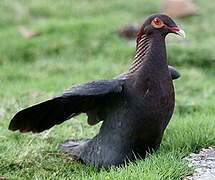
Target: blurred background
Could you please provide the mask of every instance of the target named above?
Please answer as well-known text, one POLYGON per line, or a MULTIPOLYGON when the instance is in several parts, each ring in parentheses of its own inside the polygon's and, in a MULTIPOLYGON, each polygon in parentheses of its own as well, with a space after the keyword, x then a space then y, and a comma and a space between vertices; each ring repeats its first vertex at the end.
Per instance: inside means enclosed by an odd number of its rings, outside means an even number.
MULTIPOLYGON (((135 23, 138 27, 150 14, 164 11, 172 15, 177 23, 186 33, 186 39, 182 39, 174 35, 169 35, 167 39, 167 47, 169 64, 175 66, 182 76, 179 80, 175 80, 176 98, 176 107, 175 114, 166 133, 161 151, 172 153, 174 149, 184 150, 184 154, 215 144, 215 135, 214 131, 215 125, 215 67, 215 3, 211 0, 197 0, 189 1, 188 10, 179 12, 187 4, 168 7, 167 3, 173 3, 162 0, 74 0, 0 0, 0 7, 0 128, 0 176, 15 177, 31 177, 31 173, 36 177, 40 177, 39 166, 43 167, 44 156, 40 154, 42 150, 47 151, 51 149, 57 151, 57 144, 68 138, 91 137, 97 132, 100 125, 93 127, 88 126, 83 115, 52 129, 48 134, 36 135, 29 134, 24 136, 17 133, 8 132, 7 128, 9 121, 15 112, 25 107, 56 95, 73 84, 90 80, 111 78, 127 70, 132 60, 135 50, 135 39, 125 37, 120 33, 123 27, 135 23), (38 160, 38 169, 31 169, 31 162, 38 160), (17 172, 13 172, 20 163, 24 166, 19 168, 17 172), (177 7, 175 11, 171 9, 177 7), (30 169, 30 173, 26 169, 30 169)), ((70 173, 63 169, 64 162, 60 156, 59 165, 60 170, 70 177, 70 173)), ((45 173, 43 177, 54 176, 53 172, 58 170, 54 169, 47 171, 42 168, 45 173)), ((55 162, 56 157, 47 155, 50 164, 55 162)), ((81 169, 82 177, 89 176, 83 173, 85 169, 81 169)), ((183 173, 179 173, 176 177, 180 177, 183 173)), ((158 169, 154 174, 160 174, 158 169)), ((69 169, 76 167, 68 166, 69 169)))

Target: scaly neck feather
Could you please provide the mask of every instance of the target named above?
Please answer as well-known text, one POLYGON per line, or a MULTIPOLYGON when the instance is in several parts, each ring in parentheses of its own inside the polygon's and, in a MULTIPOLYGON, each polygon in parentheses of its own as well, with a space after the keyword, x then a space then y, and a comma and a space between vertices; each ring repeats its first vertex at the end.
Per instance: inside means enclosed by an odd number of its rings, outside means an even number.
POLYGON ((142 67, 143 60, 147 55, 149 51, 150 47, 150 40, 147 36, 143 34, 143 35, 138 38, 137 43, 135 57, 134 55, 133 61, 126 76, 127 77, 133 74, 140 69, 141 65, 142 67))
POLYGON ((143 65, 156 63, 157 65, 166 64, 166 54, 165 41, 163 37, 159 35, 152 36, 148 36, 144 34, 140 35, 142 36, 138 36, 137 43, 136 52, 131 65, 128 72, 125 76, 127 78, 134 75, 142 69, 143 65))

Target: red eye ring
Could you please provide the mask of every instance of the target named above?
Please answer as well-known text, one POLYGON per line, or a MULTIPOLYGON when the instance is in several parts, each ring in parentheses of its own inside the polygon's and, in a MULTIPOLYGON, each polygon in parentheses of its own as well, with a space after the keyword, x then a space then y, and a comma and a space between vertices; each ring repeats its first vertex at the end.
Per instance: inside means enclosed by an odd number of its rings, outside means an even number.
POLYGON ((161 23, 161 22, 160 18, 154 18, 153 22, 154 22, 155 25, 160 25, 161 23))
POLYGON ((153 19, 151 23, 151 25, 155 28, 161 28, 166 25, 164 23, 161 19, 157 17, 153 19))

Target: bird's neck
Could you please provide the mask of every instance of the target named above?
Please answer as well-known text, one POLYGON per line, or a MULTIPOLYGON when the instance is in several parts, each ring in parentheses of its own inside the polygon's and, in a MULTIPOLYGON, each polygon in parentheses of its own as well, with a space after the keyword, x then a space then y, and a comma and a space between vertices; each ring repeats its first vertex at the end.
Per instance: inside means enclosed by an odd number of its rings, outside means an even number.
POLYGON ((166 52, 165 41, 165 37, 159 34, 156 34, 152 36, 143 35, 137 40, 137 44, 136 51, 133 61, 126 76, 127 77, 137 76, 140 75, 145 71, 149 71, 158 72, 163 70, 161 69, 167 69, 167 61, 166 52))

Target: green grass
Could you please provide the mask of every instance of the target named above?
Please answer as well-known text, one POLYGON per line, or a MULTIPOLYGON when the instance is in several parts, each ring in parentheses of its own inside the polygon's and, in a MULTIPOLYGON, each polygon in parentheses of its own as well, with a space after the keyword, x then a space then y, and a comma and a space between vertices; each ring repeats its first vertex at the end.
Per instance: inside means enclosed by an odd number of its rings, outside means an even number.
POLYGON ((23 134, 11 132, 7 130, 10 119, 20 109, 58 94, 66 88, 77 83, 97 79, 111 78, 127 70, 134 52, 135 42, 128 42, 114 33, 116 28, 133 21, 143 22, 146 17, 152 13, 160 12, 161 0, 157 1, 139 0, 111 0, 107 1, 101 0, 60 0, 39 0, 35 1, 23 0, 1 0, 0 5, 0 96, 1 101, 0 112, 0 177, 11 179, 119 179, 147 179, 151 180, 164 179, 176 180, 193 171, 181 158, 192 152, 197 152, 200 148, 215 145, 215 87, 214 82, 215 50, 215 22, 214 5, 208 0, 203 1, 199 0, 194 1, 200 9, 201 15, 192 17, 175 20, 187 32, 187 37, 184 41, 171 34, 167 43, 170 64, 176 66, 182 75, 180 80, 175 81, 176 95, 176 106, 175 113, 167 129, 159 151, 125 167, 119 168, 113 168, 108 171, 100 170, 72 161, 71 158, 58 150, 58 144, 69 138, 84 138, 94 136, 98 131, 100 124, 92 127, 88 126, 86 122, 86 117, 82 115, 53 128, 46 132, 39 134, 23 134), (18 31, 21 26, 40 32, 40 36, 29 39, 23 38, 18 31))

